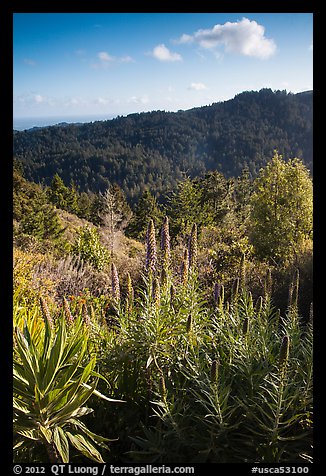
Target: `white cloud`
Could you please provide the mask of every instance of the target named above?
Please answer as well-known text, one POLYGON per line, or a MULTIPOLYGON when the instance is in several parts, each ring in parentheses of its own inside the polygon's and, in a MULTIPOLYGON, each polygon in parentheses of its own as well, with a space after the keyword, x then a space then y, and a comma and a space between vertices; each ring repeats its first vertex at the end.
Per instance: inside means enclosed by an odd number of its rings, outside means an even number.
POLYGON ((78 106, 83 102, 79 99, 81 98, 73 97, 69 99, 67 103, 69 105, 78 106))
POLYGON ((81 108, 87 107, 90 103, 89 99, 85 98, 81 96, 67 96, 69 97, 58 98, 56 99, 56 103, 58 107, 72 108, 76 110, 80 109, 81 108))
POLYGON ((183 34, 179 39, 174 42, 177 43, 184 44, 188 43, 192 43, 194 40, 194 39, 191 35, 185 34, 183 34))
POLYGON ((37 103, 41 103, 46 102, 46 98, 43 96, 39 94, 35 94, 34 97, 34 101, 37 103))
POLYGON ((207 88, 207 86, 203 83, 198 82, 200 83, 198 83, 192 82, 190 86, 189 85, 188 89, 199 91, 208 89, 207 88))
POLYGON ((170 51, 164 44, 160 44, 154 48, 152 52, 152 56, 160 61, 167 61, 169 62, 180 61, 182 60, 182 56, 180 54, 173 52, 170 51))
POLYGON ((274 54, 276 50, 276 45, 273 39, 269 39, 265 37, 265 28, 255 21, 244 18, 240 21, 234 22, 227 22, 223 24, 217 24, 211 29, 200 29, 192 35, 187 35, 183 34, 177 41, 184 44, 194 42, 205 49, 214 50, 222 45, 227 53, 232 53, 264 59, 268 58, 274 54))
POLYGON ((131 56, 127 55, 119 57, 116 57, 111 55, 107 52, 106 51, 102 51, 97 53, 97 58, 101 61, 97 62, 94 62, 90 65, 92 69, 106 69, 112 65, 114 64, 121 63, 130 63, 135 62, 133 58, 131 56))
POLYGON ((119 61, 123 63, 128 63, 135 62, 135 60, 131 57, 128 55, 124 56, 123 56, 119 58, 119 61))
POLYGON ((35 66, 36 64, 37 63, 33 60, 29 58, 26 58, 22 61, 26 64, 30 66, 35 66))
POLYGON ((75 49, 75 54, 80 57, 84 57, 86 54, 86 50, 84 49, 77 49, 76 51, 75 49))
POLYGON ((106 105, 111 101, 107 98, 101 97, 98 97, 95 101, 96 104, 102 105, 106 105))
POLYGON ((141 104, 145 104, 149 103, 149 99, 148 95, 143 95, 141 96, 133 96, 127 100, 128 103, 141 104))
POLYGON ((311 51, 313 51, 313 40, 310 44, 309 49, 311 51))
POLYGON ((42 95, 38 93, 32 92, 27 92, 18 96, 14 97, 14 102, 19 105, 23 107, 33 107, 36 105, 41 105, 53 106, 55 105, 55 101, 53 98, 42 95))
POLYGON ((98 55, 97 55, 100 60, 105 62, 109 62, 114 60, 114 57, 113 57, 106 52, 104 50, 103 52, 99 52, 98 55))

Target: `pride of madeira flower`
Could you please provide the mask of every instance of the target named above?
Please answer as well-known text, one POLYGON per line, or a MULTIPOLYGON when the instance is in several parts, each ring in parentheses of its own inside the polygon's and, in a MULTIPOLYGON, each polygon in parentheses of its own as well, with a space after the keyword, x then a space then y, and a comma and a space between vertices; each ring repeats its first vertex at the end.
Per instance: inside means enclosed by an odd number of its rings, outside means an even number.
POLYGON ((289 355, 290 340, 288 335, 284 335, 282 341, 280 349, 279 358, 279 370, 281 375, 284 376, 285 374, 287 364, 289 355))
POLYGON ((162 227, 161 234, 161 242, 162 264, 162 269, 168 269, 170 264, 171 254, 170 242, 169 225, 168 217, 166 216, 165 216, 162 227))
POLYGON ((189 255, 188 250, 187 248, 184 252, 183 260, 182 260, 180 272, 181 283, 184 287, 186 286, 188 281, 189 265, 189 255))
POLYGON ((63 305, 64 313, 66 320, 66 321, 69 325, 73 323, 74 322, 74 318, 71 312, 68 300, 67 301, 66 297, 63 297, 63 305))
POLYGON ((151 275, 154 275, 156 270, 157 259, 156 242, 155 229, 153 220, 151 219, 148 226, 146 238, 146 247, 147 251, 146 258, 146 268, 147 272, 151 275))
POLYGON ((118 273, 116 267, 114 263, 112 263, 111 266, 111 285, 112 299, 119 303, 120 300, 120 286, 118 273))
POLYGON ((52 328, 54 327, 54 323, 49 310, 46 300, 42 295, 40 298, 40 302, 43 318, 45 322, 45 319, 48 323, 50 328, 52 328))
POLYGON ((197 261, 198 248, 197 235, 197 225, 193 224, 188 244, 188 251, 189 269, 193 269, 196 265, 197 261))

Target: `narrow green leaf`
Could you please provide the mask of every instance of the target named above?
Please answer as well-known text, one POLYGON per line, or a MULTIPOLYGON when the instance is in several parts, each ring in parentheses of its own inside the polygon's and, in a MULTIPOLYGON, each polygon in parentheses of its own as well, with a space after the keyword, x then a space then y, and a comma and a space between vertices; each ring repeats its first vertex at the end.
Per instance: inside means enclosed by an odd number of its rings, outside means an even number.
POLYGON ((81 382, 85 384, 91 375, 94 368, 96 364, 96 357, 94 357, 85 367, 81 377, 81 382))
POLYGON ((70 358, 76 356, 80 350, 83 354, 87 348, 88 334, 86 329, 80 315, 74 323, 73 333, 70 336, 68 340, 68 344, 65 348, 63 353, 62 360, 63 364, 70 360, 70 358))
POLYGON ((63 421, 70 418, 72 414, 88 400, 92 394, 98 382, 95 382, 93 387, 85 391, 81 391, 77 394, 53 416, 51 417, 50 424, 56 423, 58 424, 61 420, 63 421))
POLYGON ((37 441, 38 440, 39 440, 38 430, 36 429, 29 429, 31 430, 26 429, 23 429, 19 430, 15 430, 17 434, 18 434, 24 437, 25 438, 37 441))
POLYGON ((49 393, 48 398, 47 411, 49 415, 60 410, 62 408, 71 400, 72 400, 77 393, 80 386, 80 381, 71 382, 71 383, 60 389, 58 393, 55 391, 49 393))
POLYGON ((43 425, 39 425, 39 429, 42 434, 48 443, 51 443, 52 439, 52 432, 49 428, 45 428, 43 425))
POLYGON ((94 410, 90 408, 86 407, 80 407, 71 414, 71 417, 79 418, 80 417, 88 414, 93 412, 94 410))
MULTIPOLYGON (((64 386, 58 394, 53 397, 55 397, 51 403, 50 399, 48 405, 48 410, 49 414, 50 414, 61 409, 68 403, 73 401, 83 381, 84 377, 88 378, 88 377, 92 370, 95 364, 95 359, 93 359, 86 367, 85 369, 79 369, 83 371, 82 372, 78 379, 74 382, 68 384, 64 386)), ((72 411, 76 410, 77 407, 74 407, 72 411)))
POLYGON ((28 406, 22 402, 23 401, 16 399, 18 398, 13 398, 13 408, 19 411, 27 414, 30 413, 29 410, 28 406))
MULTIPOLYGON (((127 401, 123 400, 114 399, 107 397, 95 389, 94 389, 93 393, 100 398, 106 400, 110 402, 117 403, 127 403, 125 402, 127 401)), ((89 389, 91 388, 88 384, 84 383, 82 384, 85 388, 89 389)))
POLYGON ((29 382, 25 375, 23 366, 14 361, 13 364, 13 377, 19 380, 23 383, 27 385, 29 385, 29 382))
POLYGON ((17 450, 17 449, 26 444, 25 440, 26 439, 22 438, 21 439, 17 441, 13 447, 13 450, 17 450))
POLYGON ((21 332, 19 328, 16 327, 15 331, 16 337, 16 341, 17 345, 16 349, 21 360, 24 368, 24 374, 29 383, 33 386, 37 380, 36 375, 35 363, 31 357, 29 349, 28 343, 25 338, 21 332))
POLYGON ((42 388, 45 394, 56 377, 56 375, 58 370, 62 364, 61 360, 65 344, 66 338, 66 332, 65 327, 64 320, 60 321, 59 331, 56 337, 54 342, 49 356, 46 360, 45 373, 42 377, 42 388))
POLYGON ((51 343, 53 342, 55 335, 55 330, 51 327, 49 322, 48 319, 43 319, 45 332, 44 330, 43 348, 41 360, 42 364, 42 366, 40 370, 43 374, 45 371, 45 365, 49 358, 51 350, 51 343))
POLYGON ((92 443, 90 439, 85 436, 78 434, 73 434, 67 431, 66 433, 69 439, 73 446, 88 458, 99 463, 105 463, 101 455, 92 443))
POLYGON ((53 434, 53 440, 56 447, 62 459, 63 463, 69 463, 69 443, 66 435, 64 431, 61 427, 56 426, 54 429, 53 434))
POLYGON ((98 444, 98 445, 103 447, 107 449, 108 448, 106 444, 105 443, 118 440, 117 438, 113 439, 110 439, 96 434, 90 431, 83 422, 74 418, 72 418, 68 421, 71 423, 76 427, 78 428, 98 444))
POLYGON ((18 379, 19 378, 14 377, 13 382, 13 391, 14 395, 21 397, 32 402, 36 399, 33 392, 30 387, 31 386, 27 386, 18 379))
POLYGON ((149 367, 153 360, 153 356, 151 355, 150 355, 147 360, 146 365, 146 369, 149 367))

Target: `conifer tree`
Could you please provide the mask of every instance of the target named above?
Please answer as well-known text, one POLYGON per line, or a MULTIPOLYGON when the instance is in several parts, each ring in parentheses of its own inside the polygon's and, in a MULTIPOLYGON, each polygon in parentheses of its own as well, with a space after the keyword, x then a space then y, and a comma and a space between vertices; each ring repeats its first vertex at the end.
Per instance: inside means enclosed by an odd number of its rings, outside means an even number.
POLYGON ((146 190, 142 195, 137 203, 135 208, 134 213, 126 229, 126 234, 131 237, 141 239, 145 237, 147 229, 149 219, 152 219, 156 228, 159 228, 159 225, 163 217, 163 214, 158 205, 157 200, 150 192, 146 190))
POLYGON ((67 209, 67 198, 69 194, 68 188, 65 185, 61 177, 56 173, 53 178, 49 189, 48 190, 48 196, 51 202, 58 208, 65 210, 67 209))
POLYGON ((56 241, 60 238, 64 230, 53 206, 47 202, 46 193, 41 189, 35 196, 31 205, 31 211, 24 216, 20 223, 21 232, 32 235, 40 239, 48 239, 56 241))

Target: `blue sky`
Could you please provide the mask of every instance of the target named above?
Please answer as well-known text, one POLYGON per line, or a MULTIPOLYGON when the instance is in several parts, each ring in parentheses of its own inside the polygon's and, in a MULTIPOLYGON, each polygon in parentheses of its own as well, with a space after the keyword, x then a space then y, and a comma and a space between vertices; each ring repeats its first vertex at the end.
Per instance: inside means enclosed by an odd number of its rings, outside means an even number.
POLYGON ((54 116, 66 117, 92 115, 99 117, 121 115, 137 112, 155 110, 173 111, 195 107, 229 99, 246 90, 258 90, 265 87, 296 92, 313 89, 313 15, 309 13, 208 13, 98 13, 84 14, 80 13, 54 14, 16 13, 14 17, 14 85, 14 118, 54 116))

